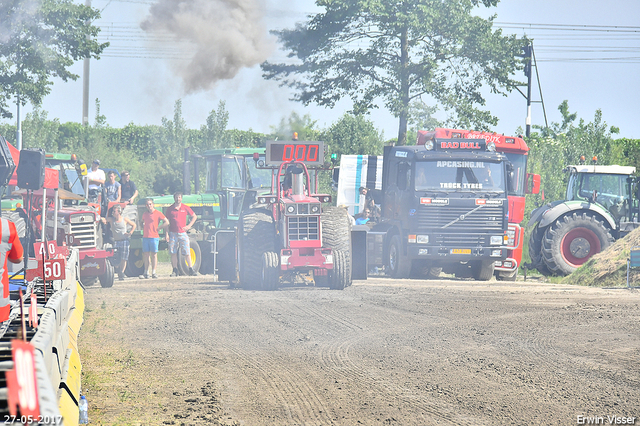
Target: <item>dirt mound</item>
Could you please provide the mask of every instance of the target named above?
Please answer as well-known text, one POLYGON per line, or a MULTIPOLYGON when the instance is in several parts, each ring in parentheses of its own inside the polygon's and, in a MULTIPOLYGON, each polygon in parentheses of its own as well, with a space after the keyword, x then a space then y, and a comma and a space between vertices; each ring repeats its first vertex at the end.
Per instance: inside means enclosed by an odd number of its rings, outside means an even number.
MULTIPOLYGON (((579 268, 572 274, 563 279, 562 283, 588 286, 607 287, 618 287, 627 285, 627 261, 632 247, 640 246, 640 227, 623 238, 618 240, 607 249, 593 257, 579 268)), ((640 285, 640 270, 636 270, 632 269, 629 276, 630 286, 640 285)))

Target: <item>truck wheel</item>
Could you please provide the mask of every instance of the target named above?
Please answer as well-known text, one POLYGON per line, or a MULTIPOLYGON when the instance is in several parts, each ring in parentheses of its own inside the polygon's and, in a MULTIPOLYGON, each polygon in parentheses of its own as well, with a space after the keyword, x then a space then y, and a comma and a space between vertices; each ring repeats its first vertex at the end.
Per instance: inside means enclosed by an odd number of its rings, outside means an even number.
POLYGON ((143 257, 142 248, 130 249, 130 253, 125 270, 125 274, 129 277, 134 277, 136 278, 144 272, 144 262, 143 257))
POLYGON ((483 281, 487 281, 493 278, 495 261, 491 260, 486 261, 475 261, 472 265, 472 272, 474 280, 483 281))
POLYGON ((551 272, 558 275, 566 275, 570 274, 596 254, 609 247, 613 242, 613 238, 608 228, 592 214, 583 213, 579 215, 575 212, 570 215, 566 215, 560 218, 546 230, 542 243, 542 253, 544 262, 551 272))
POLYGON ((109 288, 113 286, 115 277, 114 268, 110 261, 107 258, 105 261, 105 271, 99 278, 100 283, 101 287, 105 288, 109 288))
POLYGON ((262 255, 266 252, 275 252, 275 227, 273 219, 269 211, 262 209, 249 209, 240 216, 238 227, 238 258, 237 263, 240 282, 241 287, 245 289, 256 289, 260 284, 262 269, 262 255))
POLYGON ((442 267, 432 267, 430 262, 426 261, 415 261, 412 263, 411 276, 412 277, 428 279, 437 279, 440 275, 442 271, 442 267))
MULTIPOLYGON (((198 272, 201 265, 202 259, 202 254, 199 245, 195 239, 190 238, 190 246, 189 255, 191 258, 192 267, 195 272, 198 272)), ((189 275, 189 269, 186 256, 185 257, 178 248, 178 269, 181 275, 189 275)))
POLYGON ((532 262, 533 267, 538 270, 541 274, 547 276, 552 275, 551 271, 549 270, 544 262, 542 254, 542 240, 545 232, 545 228, 541 229, 536 225, 531 232, 528 244, 529 246, 529 255, 532 262))
POLYGON ((499 281, 516 281, 516 280, 518 273, 518 267, 516 270, 512 272, 502 271, 498 271, 496 274, 496 279, 499 281))
POLYGON ((274 252, 265 252, 262 256, 261 290, 272 291, 278 289, 279 279, 279 255, 274 252))
POLYGON ((333 256, 334 262, 332 271, 329 278, 330 284, 330 289, 341 290, 351 285, 351 276, 349 268, 347 266, 347 257, 345 253, 339 250, 333 250, 333 256))
POLYGON ((411 270, 411 261, 402 257, 402 246, 399 235, 394 235, 392 236, 388 251, 388 259, 387 263, 389 270, 391 276, 395 278, 408 278, 411 270))
POLYGON ((348 212, 343 208, 332 206, 324 207, 321 217, 322 237, 322 245, 323 247, 341 251, 345 257, 347 272, 349 275, 349 286, 351 283, 352 266, 351 241, 351 223, 348 212))

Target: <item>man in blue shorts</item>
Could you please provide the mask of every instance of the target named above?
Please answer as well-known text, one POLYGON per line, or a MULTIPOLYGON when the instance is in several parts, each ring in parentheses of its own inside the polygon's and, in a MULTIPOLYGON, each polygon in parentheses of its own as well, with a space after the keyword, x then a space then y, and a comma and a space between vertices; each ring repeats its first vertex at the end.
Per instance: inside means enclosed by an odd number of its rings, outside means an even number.
POLYGON ((142 246, 144 265, 144 273, 139 278, 144 279, 149 278, 148 271, 151 264, 152 278, 157 278, 156 268, 157 266, 157 255, 159 243, 159 230, 165 229, 169 226, 169 222, 163 213, 155 209, 154 203, 152 199, 145 200, 146 210, 142 217, 143 225, 143 235, 142 246))

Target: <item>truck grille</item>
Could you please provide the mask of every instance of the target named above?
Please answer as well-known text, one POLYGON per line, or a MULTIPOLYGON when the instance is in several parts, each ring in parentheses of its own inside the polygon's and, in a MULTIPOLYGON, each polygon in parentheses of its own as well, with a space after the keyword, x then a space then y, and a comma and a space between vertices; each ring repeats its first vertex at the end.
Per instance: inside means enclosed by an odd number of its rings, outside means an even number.
POLYGON ((319 240, 319 216, 304 216, 300 217, 288 217, 288 233, 290 241, 294 241, 319 240))
POLYGON ((420 229, 426 229, 432 231, 463 231, 466 233, 484 233, 494 231, 502 231, 504 223, 506 219, 502 206, 485 206, 471 213, 469 213, 477 207, 473 206, 457 207, 449 206, 437 207, 428 207, 420 208, 418 212, 418 225, 420 229))
POLYGON ((95 224, 92 222, 85 222, 83 223, 71 223, 71 234, 74 239, 73 246, 80 248, 96 248, 96 237, 95 224))

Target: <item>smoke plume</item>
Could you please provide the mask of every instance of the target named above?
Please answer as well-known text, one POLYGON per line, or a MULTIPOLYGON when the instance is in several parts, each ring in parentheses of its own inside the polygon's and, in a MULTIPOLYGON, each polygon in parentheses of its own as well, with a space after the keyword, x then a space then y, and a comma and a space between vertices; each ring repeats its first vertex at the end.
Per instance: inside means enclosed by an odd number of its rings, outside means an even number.
POLYGON ((187 93, 210 90, 218 80, 232 79, 243 67, 251 67, 266 60, 273 50, 275 45, 262 23, 262 13, 264 7, 259 0, 158 0, 150 9, 150 14, 141 25, 142 30, 154 35, 170 33, 175 41, 180 41, 182 46, 188 46, 181 54, 187 54, 189 59, 173 61, 174 70, 183 80, 187 93))

